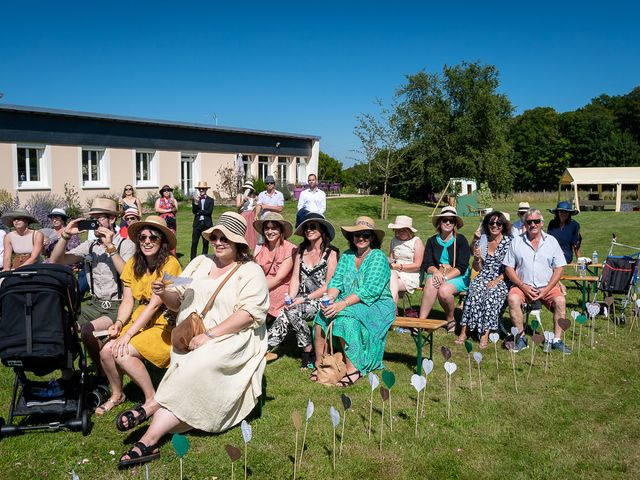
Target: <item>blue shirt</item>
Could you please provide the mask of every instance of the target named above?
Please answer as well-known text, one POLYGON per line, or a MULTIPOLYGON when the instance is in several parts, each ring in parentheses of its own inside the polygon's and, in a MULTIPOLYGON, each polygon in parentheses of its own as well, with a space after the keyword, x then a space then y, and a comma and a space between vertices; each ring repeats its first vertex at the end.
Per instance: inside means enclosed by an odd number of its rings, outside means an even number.
POLYGON ((571 263, 573 256, 573 248, 579 246, 580 240, 580 226, 578 222, 572 219, 564 227, 560 227, 559 223, 554 218, 548 225, 547 233, 556 238, 563 252, 567 263, 571 263))
POLYGON ((543 288, 547 286, 556 268, 565 266, 567 263, 561 248, 556 239, 552 236, 542 231, 540 241, 536 251, 525 233, 520 234, 513 240, 509 249, 503 261, 503 265, 514 268, 518 276, 525 284, 539 288, 543 288))

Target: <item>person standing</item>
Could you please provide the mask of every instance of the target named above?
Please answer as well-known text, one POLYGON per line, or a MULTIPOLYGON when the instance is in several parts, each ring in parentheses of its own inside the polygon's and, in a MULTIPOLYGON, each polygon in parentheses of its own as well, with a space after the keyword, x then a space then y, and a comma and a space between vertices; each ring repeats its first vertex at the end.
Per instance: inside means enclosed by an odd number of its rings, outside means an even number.
POLYGON ((301 192, 298 203, 297 208, 296 224, 300 224, 303 218, 309 213, 316 213, 324 216, 326 209, 326 195, 324 191, 318 188, 317 180, 317 176, 313 173, 308 176, 308 188, 301 192))
POLYGON ((580 224, 571 218, 580 212, 572 208, 569 202, 564 201, 558 203, 556 208, 548 210, 554 214, 554 218, 549 222, 547 233, 555 237, 563 251, 567 264, 571 263, 573 259, 573 253, 578 259, 580 256, 580 247, 582 239, 580 232, 580 224))
POLYGON ((208 254, 209 244, 207 240, 202 237, 202 233, 213 226, 212 217, 214 206, 214 199, 206 194, 209 187, 206 181, 200 181, 195 189, 197 190, 192 201, 192 211, 194 215, 191 248, 190 257, 192 261, 197 255, 198 242, 202 241, 202 255, 208 254))
POLYGON ((520 202, 517 210, 517 214, 519 218, 513 225, 513 230, 519 234, 525 232, 524 216, 530 208, 529 202, 520 202))
POLYGON ((178 210, 178 204, 176 200, 173 196, 173 190, 169 185, 165 185, 159 190, 160 196, 156 201, 154 207, 155 211, 159 214, 160 217, 164 219, 168 228, 175 234, 177 230, 176 214, 178 210))

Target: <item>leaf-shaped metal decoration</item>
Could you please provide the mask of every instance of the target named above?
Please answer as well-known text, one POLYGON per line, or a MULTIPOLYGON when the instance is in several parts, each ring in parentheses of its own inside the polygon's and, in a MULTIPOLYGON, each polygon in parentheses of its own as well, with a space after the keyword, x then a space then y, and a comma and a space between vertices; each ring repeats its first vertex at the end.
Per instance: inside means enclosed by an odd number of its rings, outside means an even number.
POLYGON ((433 369, 434 364, 432 359, 424 359, 422 363, 422 367, 424 375, 427 376, 430 374, 433 369))
POLYGON ((545 331, 544 334, 544 339, 548 342, 552 342, 554 338, 554 333, 551 331, 545 331))
POLYGON ((171 441, 172 445, 178 456, 182 458, 188 451, 190 446, 189 441, 185 436, 180 434, 174 433, 171 441))
POLYGON ((245 444, 247 444, 251 441, 252 437, 252 429, 249 423, 247 423, 245 419, 241 423, 241 430, 243 439, 245 444))
POLYGON ((449 360, 451 356, 451 352, 449 348, 445 346, 442 346, 441 348, 441 352, 446 362, 447 361, 449 360))
POLYGON ((576 319, 577 322, 581 325, 585 323, 587 319, 587 318, 584 314, 580 314, 576 319))
POLYGON ((444 367, 446 372, 450 375, 452 375, 457 369, 457 365, 453 362, 445 362, 444 367))
POLYGON ((307 404, 306 415, 306 420, 308 421, 310 419, 314 412, 314 403, 309 399, 307 404))
POLYGON ((389 398, 389 390, 386 388, 385 387, 381 387, 380 390, 380 394, 382 398, 383 401, 387 401, 389 398))
POLYGON ((426 378, 422 376, 415 374, 413 374, 411 378, 411 385, 415 388, 418 393, 426 387, 426 378))
POLYGON ((572 318, 575 320, 577 320, 577 318, 580 314, 580 312, 573 310, 572 309, 571 314, 572 318))
POLYGON ((520 332, 518 328, 514 326, 515 327, 512 327, 510 331, 512 336, 514 337, 514 338, 518 336, 520 332))
POLYGON ((537 330, 540 326, 539 320, 535 319, 531 321, 531 327, 533 331, 537 331, 537 330))
POLYGON ((544 335, 536 333, 535 332, 532 336, 532 339, 535 344, 538 345, 542 344, 544 341, 544 335))
POLYGON ((352 405, 352 401, 350 397, 349 396, 345 394, 341 394, 341 398, 344 410, 346 411, 350 409, 352 405))
POLYGON ((473 355, 474 360, 479 364, 482 360, 483 356, 482 357, 482 353, 478 352, 474 352, 473 355))
POLYGON ((298 411, 294 411, 293 413, 292 411, 292 419, 294 426, 295 430, 298 431, 301 429, 302 425, 302 419, 300 414, 298 411))
POLYGON ((497 343, 499 340, 499 334, 495 332, 489 334, 489 340, 493 343, 497 343))
POLYGON ((232 462, 236 462, 241 456, 241 450, 233 445, 228 444, 224 447, 229 457, 232 462))
POLYGON ((332 424, 334 428, 339 424, 340 420, 340 415, 338 411, 332 406, 331 406, 329 410, 329 412, 332 424))
POLYGON ((560 318, 558 321, 558 326, 564 331, 568 330, 570 328, 571 324, 571 323, 568 319, 564 318, 560 318))
POLYGON ((473 348, 473 345, 471 341, 467 340, 465 340, 464 345, 466 350, 468 354, 472 352, 473 348))
POLYGON ((387 388, 390 389, 394 386, 395 382, 396 381, 395 376, 392 372, 388 370, 384 370, 382 373, 382 379, 387 388))
POLYGON ((595 302, 590 302, 586 304, 587 311, 590 317, 593 318, 597 316, 600 312, 601 308, 599 303, 595 302))
POLYGON ((609 307, 611 307, 613 305, 614 301, 614 297, 612 296, 608 296, 604 298, 604 303, 609 307))
POLYGON ((367 377, 370 384, 371 388, 372 391, 376 389, 379 385, 379 380, 378 376, 374 373, 370 372, 367 377))
POLYGON ((508 350, 512 350, 515 346, 515 342, 513 341, 506 341, 504 344, 505 348, 508 350))

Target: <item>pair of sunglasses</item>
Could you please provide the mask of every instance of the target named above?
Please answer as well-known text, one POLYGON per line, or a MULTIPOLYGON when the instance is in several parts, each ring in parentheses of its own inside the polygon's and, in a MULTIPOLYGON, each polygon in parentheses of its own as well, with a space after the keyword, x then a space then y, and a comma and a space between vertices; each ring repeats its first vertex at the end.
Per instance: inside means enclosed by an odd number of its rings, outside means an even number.
POLYGON ((359 237, 366 239, 370 239, 372 237, 372 233, 368 231, 363 231, 359 232, 355 232, 353 235, 354 238, 359 237))
POLYGON ((492 226, 499 226, 499 227, 503 226, 503 222, 499 221, 491 221, 487 223, 489 224, 487 225, 492 226))
POLYGON ((303 226, 304 231, 309 230, 319 230, 319 225, 316 223, 308 223, 303 226))
POLYGON ((211 235, 210 238, 210 242, 215 242, 219 241, 223 243, 227 243, 230 241, 224 236, 211 235))
POLYGON ((155 243, 161 240, 161 237, 157 235, 153 234, 148 235, 144 234, 140 234, 142 235, 139 235, 138 240, 140 243, 144 243, 148 240, 153 243, 155 243))
POLYGON ((530 226, 534 224, 537 225, 539 225, 540 224, 542 220, 540 219, 531 219, 526 221, 526 224, 530 226))

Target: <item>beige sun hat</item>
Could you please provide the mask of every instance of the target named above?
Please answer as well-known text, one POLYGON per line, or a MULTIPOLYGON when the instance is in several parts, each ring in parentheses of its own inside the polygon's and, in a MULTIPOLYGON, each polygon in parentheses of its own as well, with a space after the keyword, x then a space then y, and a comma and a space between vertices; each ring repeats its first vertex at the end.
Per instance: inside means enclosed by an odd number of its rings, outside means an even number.
POLYGON ((5 226, 9 228, 13 227, 13 220, 21 218, 28 220, 28 224, 39 223, 37 219, 27 210, 24 208, 17 208, 17 209, 5 212, 1 218, 2 222, 5 226))
POLYGON ((253 227, 259 234, 263 235, 264 223, 269 222, 279 223, 283 231, 283 235, 285 239, 289 238, 293 232, 293 227, 291 223, 285 219, 280 213, 274 212, 268 212, 265 217, 265 218, 253 221, 253 227))
POLYGON ((241 214, 229 211, 221 214, 218 220, 214 226, 202 232, 202 236, 208 241, 210 241, 210 236, 214 230, 218 230, 223 233, 226 238, 234 243, 248 245, 247 241, 245 237, 247 229, 247 224, 245 219, 241 214))
POLYGON ((343 234, 348 241, 351 237, 351 234, 362 231, 370 230, 374 232, 381 244, 385 236, 385 232, 375 226, 375 221, 371 217, 365 216, 357 217, 354 226, 344 226, 340 227, 343 234))
POLYGON ((255 189, 252 181, 247 181, 243 184, 242 189, 242 190, 249 189, 255 192, 255 189))
POLYGON ((412 226, 412 217, 404 215, 398 215, 395 219, 394 223, 388 224, 388 228, 394 230, 402 229, 406 228, 411 230, 415 234, 418 230, 412 226))
POLYGON ((525 212, 531 208, 529 202, 520 202, 518 205, 517 213, 518 212, 519 214, 525 212))
POLYGON ((211 188, 206 181, 199 181, 196 187, 196 189, 207 189, 211 188))
POLYGON ((140 221, 130 225, 128 228, 128 238, 137 243, 137 239, 141 231, 147 228, 161 231, 165 237, 170 248, 171 249, 175 248, 177 243, 175 234, 167 226, 166 222, 162 217, 155 215, 148 215, 144 221, 140 221))
POLYGON ((456 220, 456 225, 458 229, 462 227, 464 223, 461 217, 457 213, 456 208, 449 206, 444 206, 439 214, 432 217, 432 223, 434 227, 437 227, 440 219, 450 217, 454 217, 456 220))
POLYGON ((94 214, 107 214, 115 216, 118 216, 118 209, 116 204, 113 200, 106 198, 98 198, 93 199, 90 210, 86 213, 89 215, 94 214))

